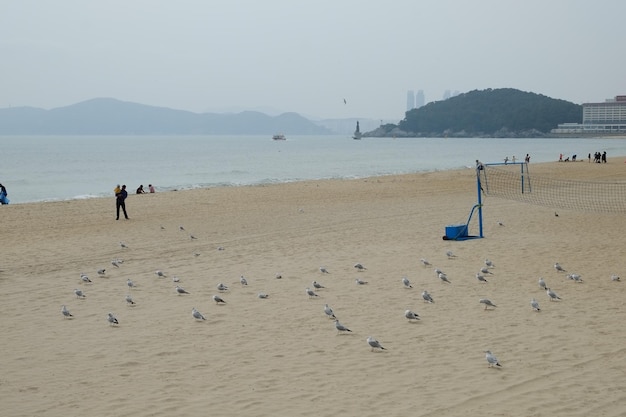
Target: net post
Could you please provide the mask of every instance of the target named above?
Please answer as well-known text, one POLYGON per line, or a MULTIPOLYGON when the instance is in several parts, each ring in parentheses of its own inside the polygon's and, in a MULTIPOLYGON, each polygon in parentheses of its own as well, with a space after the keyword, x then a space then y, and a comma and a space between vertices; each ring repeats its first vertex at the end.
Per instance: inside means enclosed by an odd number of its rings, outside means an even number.
POLYGON ((482 199, 481 192, 482 188, 480 178, 480 171, 484 169, 484 165, 477 160, 476 172, 477 184, 477 199, 478 215, 479 233, 479 237, 482 238, 484 237, 483 232, 483 227, 482 204, 482 199))

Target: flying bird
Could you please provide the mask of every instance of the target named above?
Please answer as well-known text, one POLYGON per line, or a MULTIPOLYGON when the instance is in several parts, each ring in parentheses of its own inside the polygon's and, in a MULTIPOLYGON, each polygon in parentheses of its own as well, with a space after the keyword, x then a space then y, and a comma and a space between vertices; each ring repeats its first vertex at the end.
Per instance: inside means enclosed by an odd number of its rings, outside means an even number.
POLYGON ((489 365, 489 367, 496 366, 501 367, 501 365, 498 360, 492 353, 492 352, 488 350, 484 352, 486 353, 485 357, 489 365))

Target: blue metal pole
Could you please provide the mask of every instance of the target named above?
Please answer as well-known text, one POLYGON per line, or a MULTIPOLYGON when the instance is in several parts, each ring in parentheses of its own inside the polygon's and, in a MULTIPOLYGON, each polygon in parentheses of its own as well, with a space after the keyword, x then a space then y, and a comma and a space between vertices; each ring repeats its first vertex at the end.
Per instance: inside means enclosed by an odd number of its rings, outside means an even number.
MULTIPOLYGON (((480 169, 477 168, 477 203, 478 207, 479 229, 479 234, 480 238, 483 238, 483 228, 482 205, 481 188, 480 175, 480 169)), ((484 167, 481 168, 484 169, 484 167)))

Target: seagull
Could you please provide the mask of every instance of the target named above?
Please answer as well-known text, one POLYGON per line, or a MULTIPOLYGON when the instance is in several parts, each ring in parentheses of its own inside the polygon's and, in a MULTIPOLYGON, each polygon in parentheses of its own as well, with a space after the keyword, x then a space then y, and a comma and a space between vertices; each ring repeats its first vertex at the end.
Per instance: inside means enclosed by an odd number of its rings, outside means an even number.
POLYGON ((614 274, 612 275, 611 276, 611 280, 614 281, 620 281, 620 277, 618 275, 614 274))
POLYGON ((559 217, 559 214, 555 211, 554 213, 555 217, 559 217))
POLYGON ((217 250, 220 251, 224 251, 225 249, 225 247, 224 246, 221 246, 217 247, 217 250))
POLYGON ((119 324, 118 320, 113 314, 109 312, 108 314, 108 318, 107 319, 110 325, 117 325, 119 324))
POLYGON ((356 263, 353 267, 360 271, 366 270, 367 268, 361 264, 360 263, 356 263))
POLYGON ((484 304, 485 306, 485 308, 483 309, 487 310, 489 306, 490 307, 497 307, 496 305, 492 303, 489 299, 480 299, 479 302, 484 304))
POLYGON ((443 271, 438 268, 435 268, 434 271, 437 276, 442 273, 444 273, 443 271))
POLYGON ((549 296, 551 301, 556 300, 556 299, 561 300, 561 298, 553 291, 549 288, 546 287, 546 292, 548 296, 549 296))
POLYGON ((504 223, 500 221, 499 221, 496 223, 500 226, 504 226, 504 223))
POLYGON ((451 283, 448 279, 446 274, 442 272, 443 273, 439 273, 438 276, 439 277, 441 281, 449 283, 451 283))
POLYGON ((176 287, 175 285, 175 288, 178 294, 189 294, 189 292, 188 292, 183 288, 177 285, 176 287))
POLYGON ((159 278, 163 278, 167 275, 160 270, 156 270, 155 273, 159 278))
POLYGON ((421 262, 423 266, 428 267, 428 266, 432 266, 430 262, 427 260, 423 258, 421 258, 420 261, 421 262))
POLYGON ((321 273, 329 274, 329 271, 324 267, 320 267, 319 269, 321 273))
POLYGON ((432 297, 428 292, 429 291, 424 290, 422 293, 422 298, 423 298, 425 302, 432 303, 434 303, 434 301, 432 297))
POLYGON ((493 275, 493 273, 486 267, 482 267, 484 268, 481 268, 480 272, 484 274, 489 274, 493 275))
POLYGON ((128 247, 124 242, 120 241, 119 243, 121 248, 128 248, 128 247))
POLYGON ((194 240, 198 238, 196 237, 192 234, 189 235, 191 240, 194 240))
POLYGON ((406 310, 405 312, 405 316, 409 321, 416 320, 420 320, 419 315, 416 313, 410 310, 406 310))
POLYGON ((534 311, 540 311, 539 305, 537 300, 534 298, 532 298, 530 304, 534 311))
POLYGON ((178 283, 176 282, 180 282, 180 280, 177 276, 173 276, 172 279, 172 281, 178 283))
POLYGON ((103 276, 105 275, 105 271, 107 271, 103 268, 104 269, 99 269, 97 272, 98 275, 103 276))
POLYGON ((186 229, 181 225, 180 224, 179 229, 180 231, 184 231, 186 229))
POLYGON ((87 296, 79 289, 75 289, 74 292, 78 299, 79 298, 84 298, 87 296))
POLYGON ((338 320, 339 319, 335 319, 335 326, 339 333, 344 332, 352 332, 350 329, 341 324, 338 320))
POLYGON ((243 275, 240 277, 240 281, 241 285, 246 286, 248 285, 248 283, 245 277, 243 275))
POLYGON ((358 279, 355 279, 356 284, 359 285, 364 285, 369 283, 367 282, 357 278, 358 279))
POLYGON ((217 304, 226 304, 225 300, 224 300, 220 297, 217 295, 213 295, 212 300, 217 304))
POLYGON ((192 307, 192 315, 194 319, 199 320, 201 321, 206 320, 204 316, 194 307, 193 309, 192 307))
POLYGON ((325 288, 324 286, 316 281, 313 281, 312 284, 313 285, 315 289, 321 289, 325 288))
POLYGON ((333 319, 337 319, 331 307, 330 308, 328 304, 325 304, 324 308, 324 312, 328 317, 333 319))
POLYGON ((282 279, 282 274, 278 273, 275 274, 275 279, 282 279))
POLYGON ((576 282, 580 283, 584 282, 579 274, 568 274, 567 277, 568 279, 573 280, 576 282))
POLYGON ((128 305, 135 305, 135 303, 129 293, 128 295, 126 295, 125 299, 128 305))
POLYGON ((495 265, 491 260, 487 259, 485 259, 485 261, 484 261, 486 266, 490 268, 496 267, 495 266, 495 265))
POLYGON ((408 278, 407 277, 403 277, 402 280, 402 282, 405 288, 412 288, 412 286, 408 278))
POLYGON ((317 297, 320 295, 317 295, 314 291, 309 288, 306 288, 306 293, 309 297, 310 298, 317 297))
POLYGON ((489 367, 496 366, 501 367, 501 365, 498 360, 491 352, 491 351, 488 350, 484 352, 486 353, 485 357, 489 365, 489 367))
POLYGON ((455 258, 457 256, 450 250, 449 249, 446 253, 446 255, 448 258, 449 259, 455 258))
POLYGON ((62 307, 61 311, 64 317, 66 318, 73 317, 73 316, 70 312, 66 307, 65 305, 62 305, 62 307))
POLYGON ((538 281, 538 283, 539 287, 545 290, 547 288, 546 285, 546 284, 543 278, 541 276, 538 281))
POLYGON ((127 285, 131 290, 134 286, 135 288, 135 285, 133 281, 129 279, 127 279, 127 285))
POLYGON ((257 297, 261 299, 265 299, 269 297, 269 295, 265 293, 262 292, 257 294, 257 297))
POLYGON ((555 263, 554 266, 555 270, 558 272, 566 272, 559 263, 555 263))
POLYGON ((481 282, 487 283, 488 282, 485 277, 485 276, 477 272, 475 276, 478 281, 481 282))
POLYGON ((86 274, 82 273, 80 275, 81 280, 86 283, 90 283, 92 282, 88 276, 86 274))
POLYGON ((366 340, 367 340, 367 342, 370 346, 372 351, 377 348, 383 350, 385 350, 385 348, 375 339, 371 336, 368 336, 366 340))
POLYGON ((112 260, 111 263, 114 267, 119 268, 119 264, 118 260, 112 260))
POLYGON ((218 291, 223 292, 228 290, 228 287, 224 284, 223 283, 219 283, 217 286, 218 291))

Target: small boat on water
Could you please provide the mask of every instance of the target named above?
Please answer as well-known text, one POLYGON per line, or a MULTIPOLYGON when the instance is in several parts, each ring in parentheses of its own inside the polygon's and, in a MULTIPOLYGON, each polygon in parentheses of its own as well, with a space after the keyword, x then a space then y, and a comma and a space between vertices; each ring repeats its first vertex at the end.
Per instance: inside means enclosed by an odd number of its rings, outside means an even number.
POLYGON ((273 135, 272 139, 275 140, 286 140, 286 138, 284 134, 276 134, 274 135, 273 135))
POLYGON ((356 140, 361 140, 362 136, 362 134, 360 131, 359 122, 357 121, 356 125, 356 129, 354 133, 352 138, 356 140))

